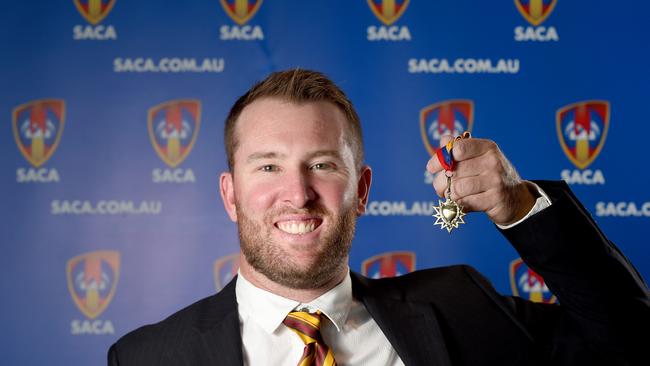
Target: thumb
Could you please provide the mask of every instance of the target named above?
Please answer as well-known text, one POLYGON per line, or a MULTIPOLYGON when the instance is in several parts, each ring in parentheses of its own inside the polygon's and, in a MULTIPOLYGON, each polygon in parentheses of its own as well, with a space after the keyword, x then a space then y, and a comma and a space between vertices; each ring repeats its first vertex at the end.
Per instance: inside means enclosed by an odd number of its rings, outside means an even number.
POLYGON ((440 142, 439 146, 441 147, 444 146, 450 141, 454 139, 455 138, 451 135, 444 135, 440 137, 440 142))

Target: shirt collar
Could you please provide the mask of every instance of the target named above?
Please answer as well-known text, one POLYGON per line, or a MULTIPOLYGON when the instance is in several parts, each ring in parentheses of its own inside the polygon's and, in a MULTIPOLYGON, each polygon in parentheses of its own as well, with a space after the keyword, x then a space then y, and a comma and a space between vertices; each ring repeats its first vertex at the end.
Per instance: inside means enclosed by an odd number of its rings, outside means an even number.
POLYGON ((282 323, 289 312, 298 309, 306 308, 311 312, 319 310, 328 317, 338 331, 342 329, 347 319, 352 303, 352 288, 349 270, 343 281, 333 288, 309 303, 301 303, 272 293, 254 286, 239 272, 236 284, 236 297, 242 319, 250 319, 257 323, 269 334, 274 332, 282 323))

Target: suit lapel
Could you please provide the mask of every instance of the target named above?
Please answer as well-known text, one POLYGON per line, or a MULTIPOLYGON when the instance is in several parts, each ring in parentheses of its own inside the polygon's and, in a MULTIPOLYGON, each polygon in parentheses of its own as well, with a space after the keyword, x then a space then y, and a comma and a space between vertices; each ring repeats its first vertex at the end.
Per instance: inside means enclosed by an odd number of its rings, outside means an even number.
MULTIPOLYGON (((372 283, 352 272, 353 292, 354 297, 363 302, 370 314, 377 323, 406 366, 447 366, 451 365, 439 325, 431 304, 418 302, 410 302, 398 296, 375 295, 372 283)), ((205 356, 200 357, 200 363, 239 366, 243 365, 241 336, 235 291, 236 278, 200 309, 194 325, 201 341, 197 344, 188 340, 188 347, 199 347, 198 353, 205 356)))
POLYGON ((242 350, 239 321, 238 313, 236 311, 226 315, 218 325, 211 329, 201 333, 201 346, 203 349, 203 353, 207 355, 211 365, 229 365, 238 366, 243 365, 242 354, 242 350))
POLYGON ((205 355, 206 361, 213 365, 227 365, 238 366, 243 365, 242 354, 242 348, 239 319, 235 291, 236 276, 231 282, 214 297, 214 301, 208 302, 196 320, 195 326, 200 338, 200 348, 199 353, 205 355))
POLYGON ((377 323, 406 366, 416 365, 439 366, 447 366, 451 365, 449 357, 439 325, 431 304, 416 302, 410 302, 406 300, 391 298, 385 294, 378 296, 373 296, 372 283, 352 273, 353 285, 353 293, 356 298, 363 302, 370 314, 377 323))

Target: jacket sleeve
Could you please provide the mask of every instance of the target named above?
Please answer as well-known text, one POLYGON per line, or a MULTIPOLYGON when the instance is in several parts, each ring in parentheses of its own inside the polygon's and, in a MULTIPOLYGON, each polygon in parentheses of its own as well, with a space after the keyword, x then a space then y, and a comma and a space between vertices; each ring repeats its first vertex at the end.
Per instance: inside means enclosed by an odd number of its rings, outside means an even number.
POLYGON ((551 206, 534 215, 515 227, 501 231, 521 256, 528 266, 543 277, 548 287, 558 298, 561 310, 553 321, 541 326, 539 317, 541 306, 519 299, 511 299, 510 303, 519 319, 528 327, 536 330, 533 334, 537 342, 544 344, 554 364, 561 365, 596 364, 627 365, 646 364, 645 348, 649 345, 647 331, 650 327, 650 298, 647 286, 639 274, 615 245, 608 240, 585 209, 564 182, 535 181, 551 198, 551 206))

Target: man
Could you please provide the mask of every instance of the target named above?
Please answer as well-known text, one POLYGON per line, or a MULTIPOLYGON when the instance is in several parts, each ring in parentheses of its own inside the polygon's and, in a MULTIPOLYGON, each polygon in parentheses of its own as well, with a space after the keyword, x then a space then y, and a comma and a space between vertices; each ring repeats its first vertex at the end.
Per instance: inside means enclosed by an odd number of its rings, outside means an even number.
MULTIPOLYGON (((390 279, 370 280, 348 270, 348 256, 357 217, 364 214, 371 182, 371 169, 364 165, 360 121, 352 105, 340 89, 319 72, 292 70, 273 74, 256 85, 234 104, 226 121, 225 140, 229 170, 220 177, 221 194, 228 216, 238 224, 241 250, 240 274, 218 294, 200 301, 157 324, 142 327, 119 340, 109 351, 109 365, 303 365, 312 364, 367 365, 556 365, 631 364, 641 361, 642 328, 648 328, 649 300, 647 286, 619 251, 607 240, 567 187, 563 183, 522 181, 492 140, 464 139, 455 142, 452 155, 456 162, 450 198, 472 211, 484 211, 534 270, 542 275, 562 305, 533 304, 518 298, 502 297, 472 267, 460 266, 425 270, 390 279)), ((433 185, 440 196, 448 187, 440 162, 434 156, 427 168, 438 175, 433 185)))

